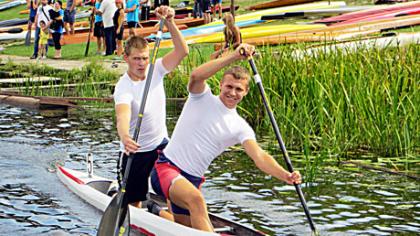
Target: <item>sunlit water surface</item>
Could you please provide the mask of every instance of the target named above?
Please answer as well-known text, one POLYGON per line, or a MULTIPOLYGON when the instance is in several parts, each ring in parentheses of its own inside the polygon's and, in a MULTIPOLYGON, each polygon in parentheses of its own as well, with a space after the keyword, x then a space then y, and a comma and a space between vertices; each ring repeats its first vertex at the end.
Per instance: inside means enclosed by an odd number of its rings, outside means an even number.
MULTIPOLYGON (((15 235, 94 235, 101 216, 100 212, 81 200, 62 185, 54 173, 54 163, 60 163, 70 168, 85 170, 85 156, 89 151, 94 153, 94 165, 96 174, 115 179, 118 141, 114 124, 112 108, 106 109, 88 109, 76 112, 66 117, 53 118, 45 117, 36 112, 0 105, 0 235, 10 234, 15 235)), ((323 235, 391 235, 395 234, 416 235, 420 230, 420 215, 419 186, 418 182, 403 177, 353 168, 329 166, 324 168, 310 186, 302 185, 310 209, 317 226, 323 235)), ((208 202, 210 211, 251 226, 273 235, 309 235, 310 230, 293 186, 288 186, 276 181, 257 170, 241 150, 233 149, 225 153, 214 162, 206 175, 207 179, 202 189, 208 202)), ((168 122, 171 131, 179 112, 179 106, 171 106, 168 122)), ((292 157, 297 168, 300 169, 297 155, 292 157)))

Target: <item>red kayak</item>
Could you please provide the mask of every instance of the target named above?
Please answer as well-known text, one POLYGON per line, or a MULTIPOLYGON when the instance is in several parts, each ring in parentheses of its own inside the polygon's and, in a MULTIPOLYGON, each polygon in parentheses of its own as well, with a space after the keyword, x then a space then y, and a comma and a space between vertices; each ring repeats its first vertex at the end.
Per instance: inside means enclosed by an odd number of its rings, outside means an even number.
POLYGON ((382 13, 375 14, 357 18, 355 18, 333 24, 330 26, 335 25, 333 26, 340 25, 344 25, 352 23, 363 22, 368 22, 376 20, 387 19, 395 17, 399 17, 403 16, 420 14, 420 7, 417 7, 413 8, 401 10, 398 10, 382 13))
POLYGON ((322 23, 329 24, 336 23, 353 19, 362 17, 366 17, 371 15, 383 13, 388 13, 394 11, 401 10, 405 10, 417 7, 420 7, 420 1, 414 1, 416 2, 412 2, 383 7, 374 7, 376 8, 366 10, 349 13, 338 16, 331 17, 315 21, 314 23, 322 23))

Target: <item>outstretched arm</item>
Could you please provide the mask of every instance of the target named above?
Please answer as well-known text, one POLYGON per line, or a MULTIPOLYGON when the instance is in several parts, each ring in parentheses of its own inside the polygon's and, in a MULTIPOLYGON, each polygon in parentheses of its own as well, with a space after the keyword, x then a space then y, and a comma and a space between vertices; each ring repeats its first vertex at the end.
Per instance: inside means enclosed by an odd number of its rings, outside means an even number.
POLYGON ((174 19, 175 13, 174 9, 167 6, 162 6, 155 9, 155 13, 157 14, 159 18, 165 18, 165 24, 169 31, 171 35, 174 46, 174 49, 163 57, 162 62, 165 68, 169 71, 171 71, 177 67, 181 63, 182 59, 188 55, 189 51, 188 47, 185 40, 176 25, 174 19))
POLYGON ((125 148, 126 154, 136 152, 139 147, 139 146, 132 138, 129 133, 129 127, 131 116, 131 110, 129 105, 127 104, 119 104, 115 106, 117 107, 116 108, 117 128, 118 134, 122 143, 124 144, 125 148))
POLYGON ((254 46, 246 44, 242 44, 234 51, 223 57, 219 58, 215 60, 212 60, 196 68, 191 74, 189 82, 188 87, 189 92, 194 93, 202 93, 205 88, 205 81, 216 73, 223 68, 238 60, 242 60, 247 58, 247 55, 252 55, 255 49, 254 46), (245 51, 245 55, 241 55, 240 51, 242 47, 245 51))
POLYGON ((301 176, 299 172, 295 170, 292 174, 279 165, 275 159, 270 155, 263 150, 261 148, 255 140, 247 140, 241 145, 244 147, 245 151, 251 158, 259 169, 267 174, 275 177, 278 179, 290 184, 296 183, 297 184, 301 183, 301 176))

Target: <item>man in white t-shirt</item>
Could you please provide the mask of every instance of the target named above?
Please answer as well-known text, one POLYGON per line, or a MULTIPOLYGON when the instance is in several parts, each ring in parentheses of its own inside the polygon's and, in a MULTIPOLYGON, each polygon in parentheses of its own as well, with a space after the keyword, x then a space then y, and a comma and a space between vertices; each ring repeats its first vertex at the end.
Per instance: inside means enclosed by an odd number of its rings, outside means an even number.
MULTIPOLYGON (((40 26, 40 22, 42 21, 46 22, 48 28, 51 23, 51 18, 48 11, 52 10, 52 6, 48 5, 48 0, 41 0, 41 4, 39 5, 37 9, 36 14, 34 21, 36 25, 35 35, 34 44, 34 48, 33 55, 29 58, 34 59, 38 58, 39 43, 39 38, 41 28, 40 26)), ((46 44, 46 46, 46 51, 48 48, 46 44)))
POLYGON ((114 15, 117 10, 115 0, 103 0, 101 4, 100 8, 95 11, 95 14, 102 16, 103 23, 104 27, 104 34, 106 51, 105 55, 107 56, 109 55, 113 55, 116 48, 116 38, 114 24, 113 19, 114 15))
POLYGON ((174 19, 175 12, 171 7, 163 6, 154 10, 159 17, 164 17, 165 24, 171 35, 174 46, 174 49, 161 58, 156 60, 151 83, 144 112, 138 140, 137 144, 133 137, 136 126, 140 106, 146 82, 146 77, 149 67, 149 49, 147 41, 143 38, 139 36, 132 36, 126 42, 125 46, 124 59, 128 65, 128 70, 120 79, 116 85, 114 93, 114 97, 117 121, 117 128, 121 143, 121 152, 125 153, 120 161, 121 163, 119 170, 119 180, 121 181, 125 168, 128 157, 127 153, 134 153, 133 161, 130 171, 126 188, 126 195, 128 203, 140 207, 140 201, 144 201, 148 192, 148 179, 152 168, 157 158, 157 152, 165 147, 168 141, 168 134, 166 126, 166 100, 163 82, 164 76, 178 66, 184 57, 188 55, 189 51, 188 47, 182 35, 176 26, 174 19))
POLYGON ((205 201, 200 189, 204 179, 203 175, 213 160, 218 156, 228 147, 240 143, 248 155, 260 170, 290 184, 301 182, 301 176, 297 171, 290 173, 284 169, 267 153, 257 144, 253 130, 243 118, 239 116, 236 110, 236 106, 249 91, 249 74, 243 67, 235 66, 225 71, 220 84, 220 92, 218 96, 212 94, 206 80, 216 74, 218 71, 236 61, 247 58, 239 53, 242 47, 248 56, 253 54, 254 47, 243 43, 237 49, 226 56, 206 63, 195 69, 192 73, 188 85, 189 95, 175 128, 170 141, 159 157, 152 171, 151 178, 154 191, 170 200, 173 214, 175 221, 194 228, 206 231, 213 231, 213 227, 209 218, 205 201))

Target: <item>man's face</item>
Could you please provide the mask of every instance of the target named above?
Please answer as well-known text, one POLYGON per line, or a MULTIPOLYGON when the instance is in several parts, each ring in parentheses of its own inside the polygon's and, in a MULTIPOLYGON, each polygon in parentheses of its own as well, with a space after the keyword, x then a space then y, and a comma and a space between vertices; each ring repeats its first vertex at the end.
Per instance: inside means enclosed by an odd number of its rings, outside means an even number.
POLYGON ((227 107, 231 109, 235 108, 243 98, 248 92, 248 81, 243 79, 239 80, 240 79, 236 79, 230 74, 226 74, 220 84, 220 94, 219 96, 223 104, 227 107))
POLYGON ((44 6, 48 4, 48 0, 41 0, 41 4, 44 6))
POLYGON ((135 80, 144 79, 146 76, 146 72, 147 66, 149 63, 149 47, 147 47, 143 49, 137 49, 135 48, 131 49, 131 51, 130 55, 124 55, 124 60, 127 62, 128 66, 128 71, 131 78, 135 80))

